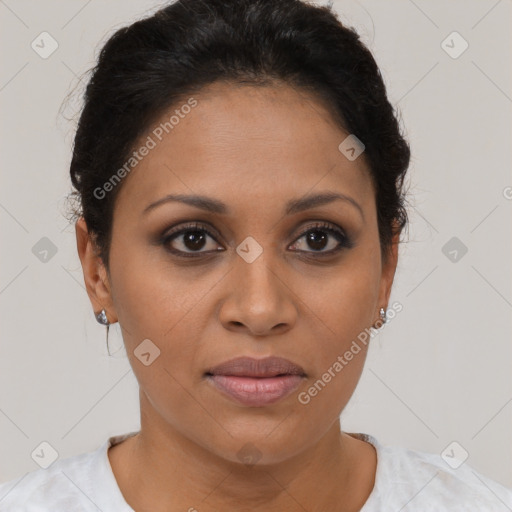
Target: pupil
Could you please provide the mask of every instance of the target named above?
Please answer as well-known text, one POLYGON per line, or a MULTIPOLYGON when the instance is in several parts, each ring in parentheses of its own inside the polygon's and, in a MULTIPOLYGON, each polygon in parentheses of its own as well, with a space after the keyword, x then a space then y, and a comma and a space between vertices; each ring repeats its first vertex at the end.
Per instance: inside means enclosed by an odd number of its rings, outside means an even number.
POLYGON ((204 245, 205 240, 204 233, 197 231, 188 231, 184 236, 184 243, 187 248, 193 250, 201 249, 204 245))
MULTIPOLYGON (((204 233, 200 231, 188 231, 184 236, 184 243, 188 249, 193 250, 197 250, 203 248, 205 241, 204 233)), ((321 231, 316 230, 310 232, 307 236, 308 243, 311 248, 315 250, 321 250, 325 248, 327 237, 325 233, 321 231)))
POLYGON ((320 250, 324 248, 325 246, 325 242, 327 238, 327 236, 321 231, 315 230, 317 231, 311 231, 308 236, 308 243, 310 247, 316 250, 320 250))

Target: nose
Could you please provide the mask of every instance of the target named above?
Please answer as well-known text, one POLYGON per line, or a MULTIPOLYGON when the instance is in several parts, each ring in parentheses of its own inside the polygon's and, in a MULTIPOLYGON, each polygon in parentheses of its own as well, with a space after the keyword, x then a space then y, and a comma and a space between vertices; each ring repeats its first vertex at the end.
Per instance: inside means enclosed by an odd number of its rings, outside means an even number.
POLYGON ((220 320, 224 327, 230 331, 243 332, 255 336, 266 336, 285 332, 294 326, 297 316, 297 309, 294 302, 294 295, 291 289, 290 284, 286 283, 284 272, 275 265, 271 268, 270 263, 265 257, 265 251, 253 263, 248 263, 240 258, 234 263, 235 267, 229 274, 229 280, 226 284, 230 292, 222 304, 219 313, 220 320))

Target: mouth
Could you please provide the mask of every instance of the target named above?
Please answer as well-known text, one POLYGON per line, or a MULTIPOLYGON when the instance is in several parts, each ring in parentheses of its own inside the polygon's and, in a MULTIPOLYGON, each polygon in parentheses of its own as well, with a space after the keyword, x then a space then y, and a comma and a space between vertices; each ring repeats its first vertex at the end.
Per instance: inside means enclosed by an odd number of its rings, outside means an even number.
POLYGON ((229 360, 207 370, 204 374, 213 376, 217 375, 260 378, 266 378, 280 376, 293 375, 306 376, 304 369, 298 365, 284 358, 273 356, 261 359, 257 359, 250 357, 240 357, 229 360))
POLYGON ((242 405, 253 407, 260 407, 272 404, 290 395, 302 382, 307 377, 303 368, 286 359, 278 357, 269 357, 262 359, 256 359, 248 357, 239 357, 225 362, 208 370, 204 375, 207 381, 225 396, 242 405))

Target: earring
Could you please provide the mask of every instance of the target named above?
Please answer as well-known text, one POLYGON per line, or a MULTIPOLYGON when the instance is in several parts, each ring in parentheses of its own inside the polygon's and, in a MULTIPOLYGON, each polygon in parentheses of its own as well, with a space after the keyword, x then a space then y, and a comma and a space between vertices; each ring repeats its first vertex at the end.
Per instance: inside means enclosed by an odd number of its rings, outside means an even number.
MULTIPOLYGON (((109 350, 108 342, 109 330, 110 323, 108 320, 105 309, 102 309, 101 312, 95 315, 97 321, 101 324, 106 326, 106 337, 107 349, 109 350)), ((109 354, 110 356, 110 351, 109 354)))
MULTIPOLYGON (((387 316, 386 311, 385 309, 381 307, 380 310, 380 319, 383 325, 384 324, 387 322, 387 316)), ((377 327, 376 328, 375 324, 371 326, 377 330, 381 328, 383 326, 381 325, 377 327)))
POLYGON ((106 315, 106 313, 105 309, 102 309, 100 313, 96 314, 96 319, 100 324, 108 326, 110 324, 106 315))

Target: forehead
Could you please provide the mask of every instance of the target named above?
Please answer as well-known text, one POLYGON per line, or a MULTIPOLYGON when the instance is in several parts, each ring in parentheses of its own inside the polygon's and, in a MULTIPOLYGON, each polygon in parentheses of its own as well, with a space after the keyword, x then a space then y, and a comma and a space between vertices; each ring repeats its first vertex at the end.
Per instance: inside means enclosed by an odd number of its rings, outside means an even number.
POLYGON ((140 213, 147 204, 169 193, 198 194, 213 196, 242 209, 250 207, 249 198, 257 201, 256 208, 263 203, 279 203, 320 190, 334 190, 354 197, 363 205, 370 207, 374 197, 370 177, 363 157, 350 161, 339 151, 338 146, 349 134, 337 125, 323 102, 303 91, 286 86, 261 87, 216 83, 176 104, 157 120, 135 146, 135 150, 144 146, 151 147, 126 177, 116 203, 122 208, 129 198, 130 211, 140 213))

